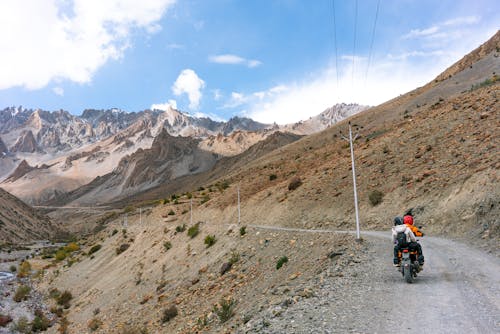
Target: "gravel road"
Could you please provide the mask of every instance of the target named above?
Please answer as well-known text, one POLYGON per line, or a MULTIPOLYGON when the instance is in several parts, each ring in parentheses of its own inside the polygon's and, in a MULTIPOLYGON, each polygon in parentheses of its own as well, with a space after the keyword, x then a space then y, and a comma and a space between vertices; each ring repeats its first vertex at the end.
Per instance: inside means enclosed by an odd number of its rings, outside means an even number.
POLYGON ((500 259, 471 248, 463 244, 440 238, 428 237, 420 238, 426 260, 425 267, 413 284, 406 283, 401 275, 392 265, 392 246, 389 239, 391 232, 365 232, 363 244, 365 251, 352 257, 346 270, 337 274, 332 263, 332 270, 326 278, 311 282, 311 287, 314 291, 314 296, 300 301, 287 307, 281 312, 275 312, 271 309, 264 311, 249 322, 244 332, 251 333, 439 333, 500 333, 500 259))

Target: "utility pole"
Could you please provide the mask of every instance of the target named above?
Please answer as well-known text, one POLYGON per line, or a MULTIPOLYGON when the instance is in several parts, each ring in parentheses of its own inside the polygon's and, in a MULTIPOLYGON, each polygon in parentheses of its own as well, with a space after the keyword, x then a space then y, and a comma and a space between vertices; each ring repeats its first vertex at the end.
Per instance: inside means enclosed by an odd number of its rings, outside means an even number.
POLYGON ((347 138, 342 135, 342 139, 349 141, 350 145, 351 160, 352 168, 353 179, 354 199, 355 208, 356 224, 356 239, 357 241, 361 240, 360 233, 359 213, 358 209, 357 190, 356 181, 355 164, 353 146, 353 141, 357 140, 358 134, 356 134, 353 139, 352 132, 351 123, 349 120, 349 138, 347 138))
POLYGON ((240 211, 241 213, 240 208, 240 186, 238 182, 237 194, 238 202, 238 225, 239 225, 241 220, 239 219, 241 218, 240 211))
POLYGON ((192 206, 192 197, 190 200, 190 225, 192 225, 193 221, 192 206))
POLYGON ((140 225, 142 225, 142 207, 140 207, 140 225))

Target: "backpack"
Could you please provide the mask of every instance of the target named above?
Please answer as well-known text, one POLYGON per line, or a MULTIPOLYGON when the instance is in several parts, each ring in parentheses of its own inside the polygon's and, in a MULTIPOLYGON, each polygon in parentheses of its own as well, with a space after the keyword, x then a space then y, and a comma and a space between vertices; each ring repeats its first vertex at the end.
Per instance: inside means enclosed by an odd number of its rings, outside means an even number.
POLYGON ((408 247, 409 245, 406 234, 403 232, 398 232, 396 238, 398 247, 408 247))

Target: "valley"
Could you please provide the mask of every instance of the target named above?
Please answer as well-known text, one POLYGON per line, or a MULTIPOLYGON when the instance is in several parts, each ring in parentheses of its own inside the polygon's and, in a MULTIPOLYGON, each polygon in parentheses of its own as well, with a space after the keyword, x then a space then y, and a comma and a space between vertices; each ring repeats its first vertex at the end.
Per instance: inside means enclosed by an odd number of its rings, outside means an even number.
MULTIPOLYGON (((124 127, 101 141, 87 143, 66 156, 26 135, 24 141, 14 140, 14 131, 2 137, 7 147, 25 147, 27 151, 13 158, 7 154, 1 159, 25 159, 24 173, 5 175, 0 187, 41 208, 33 209, 6 192, 0 203, 10 215, 1 231, 2 242, 19 243, 37 237, 55 239, 57 233, 65 238, 53 257, 29 259, 31 282, 47 309, 55 312, 48 333, 233 333, 388 332, 400 328, 393 306, 408 294, 422 297, 406 308, 416 317, 404 324, 406 333, 433 332, 459 333, 466 327, 473 333, 495 333, 499 324, 498 286, 500 229, 498 135, 500 124, 500 53, 500 31, 493 37, 426 85, 381 104, 337 119, 329 109, 320 126, 302 123, 282 128, 237 120, 219 126, 219 133, 205 132, 203 136, 176 136, 201 131, 192 124, 209 121, 191 118, 175 110, 128 115, 124 127), (406 284, 391 263, 390 229, 394 217, 413 207, 416 222, 426 233, 421 240, 426 254, 425 268, 413 285, 406 284), (359 136, 354 144, 362 237, 358 242, 352 233, 355 221, 350 149, 342 137, 350 121, 359 136), (71 301, 59 302, 64 291, 71 292, 71 301), (392 294, 395 285, 405 291, 392 294), (51 157, 44 159, 37 146, 51 157), (104 168, 91 169, 100 163, 108 165, 104 168), (173 116, 173 122, 158 121, 173 116)), ((13 285, 25 282, 18 277, 13 285)))

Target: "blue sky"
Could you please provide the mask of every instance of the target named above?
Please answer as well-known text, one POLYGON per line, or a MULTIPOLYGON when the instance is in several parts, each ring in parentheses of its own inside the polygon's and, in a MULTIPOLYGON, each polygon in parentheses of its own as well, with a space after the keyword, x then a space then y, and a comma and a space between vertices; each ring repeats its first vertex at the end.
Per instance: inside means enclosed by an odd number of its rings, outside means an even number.
POLYGON ((259 0, 251 1, 211 0, 144 0, 138 1, 48 0, 0 1, 0 108, 21 105, 25 107, 52 110, 64 109, 78 115, 86 108, 118 108, 128 111, 138 111, 153 107, 164 108, 169 104, 193 115, 207 115, 215 119, 228 119, 233 116, 247 116, 263 122, 289 123, 314 116, 333 104, 342 102, 375 105, 426 83, 453 63, 488 39, 500 28, 500 2, 493 0, 460 1, 390 0, 259 0), (374 31, 377 4, 379 9, 374 31))

